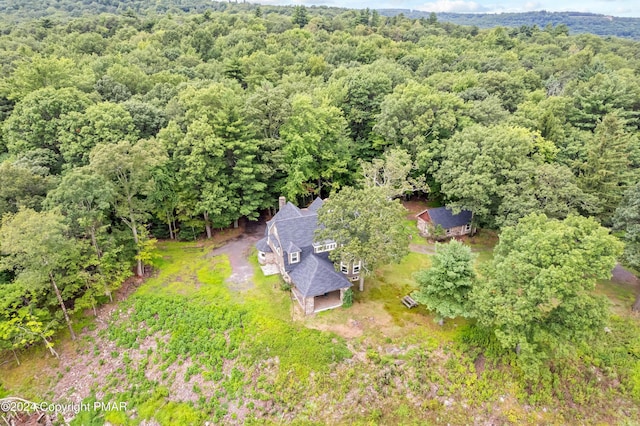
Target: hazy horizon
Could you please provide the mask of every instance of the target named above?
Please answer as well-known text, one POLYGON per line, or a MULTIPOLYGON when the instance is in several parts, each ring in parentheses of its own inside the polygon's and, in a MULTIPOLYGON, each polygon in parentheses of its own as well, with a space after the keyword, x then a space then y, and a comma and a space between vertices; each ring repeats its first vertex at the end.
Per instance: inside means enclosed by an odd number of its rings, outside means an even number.
POLYGON ((321 6, 321 5, 350 8, 393 9, 407 9, 441 13, 513 13, 538 11, 559 12, 584 12, 624 17, 640 17, 640 3, 636 0, 563 0, 559 1, 537 0, 518 0, 512 1, 492 0, 412 0, 406 1, 384 0, 353 0, 349 1, 327 0, 251 0, 262 4, 283 5, 300 4, 321 6))

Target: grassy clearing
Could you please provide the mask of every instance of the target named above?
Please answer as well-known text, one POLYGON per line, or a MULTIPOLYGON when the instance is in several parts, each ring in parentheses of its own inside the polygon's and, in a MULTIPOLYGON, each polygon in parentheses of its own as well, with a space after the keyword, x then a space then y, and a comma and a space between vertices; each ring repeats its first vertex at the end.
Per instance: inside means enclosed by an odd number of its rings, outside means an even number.
MULTIPOLYGON (((400 264, 383 267, 366 280, 364 292, 355 291, 355 304, 349 309, 339 309, 304 318, 296 314, 288 292, 282 291, 280 276, 263 277, 254 255, 250 259, 256 272, 251 290, 235 291, 225 281, 232 271, 225 255, 210 257, 212 244, 162 243, 159 248, 158 274, 145 282, 127 301, 120 303, 106 325, 84 333, 81 342, 72 345, 65 338, 59 347, 65 358, 57 363, 37 349, 23 356, 23 367, 2 368, 4 388, 36 400, 63 401, 76 392, 90 404, 95 400, 127 401, 136 412, 91 412, 78 415, 73 424, 137 424, 155 422, 161 425, 214 423, 235 424, 293 423, 298 424, 466 424, 471 419, 500 424, 616 423, 640 416, 640 326, 636 318, 620 315, 613 318, 611 332, 599 340, 576 348, 575 354, 561 360, 536 384, 526 384, 512 365, 514 355, 485 349, 493 340, 462 320, 448 321, 443 328, 435 324, 433 315, 421 307, 409 311, 399 299, 415 289, 413 273, 431 265, 431 256, 412 252, 400 264), (87 365, 82 376, 75 373, 79 365, 87 365)), ((610 282, 599 284, 599 290, 618 303, 628 303, 633 293, 622 284, 610 282)), ((472 242, 483 263, 493 239, 483 236, 472 242)))

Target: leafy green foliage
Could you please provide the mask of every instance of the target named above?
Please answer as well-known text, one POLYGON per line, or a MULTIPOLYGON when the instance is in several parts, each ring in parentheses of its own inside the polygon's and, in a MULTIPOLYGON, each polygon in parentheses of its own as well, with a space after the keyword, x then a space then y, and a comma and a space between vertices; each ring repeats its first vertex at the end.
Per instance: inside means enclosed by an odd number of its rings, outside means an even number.
POLYGON ((404 224, 405 208, 396 200, 389 200, 385 192, 377 188, 368 188, 361 190, 346 187, 338 193, 331 196, 323 205, 318 213, 318 221, 322 226, 316 233, 316 241, 323 241, 327 240, 336 242, 337 248, 331 252, 330 256, 338 265, 341 261, 348 263, 355 261, 362 261, 361 273, 365 275, 372 274, 377 267, 391 262, 398 263, 408 252, 408 241, 404 224))
POLYGON ((569 342, 578 342, 602 332, 608 316, 606 303, 602 298, 592 295, 597 280, 608 278, 617 258, 622 250, 622 245, 594 220, 570 215, 565 221, 551 220, 543 215, 531 215, 521 219, 516 226, 505 228, 495 249, 493 259, 471 294, 475 315, 480 325, 493 329, 503 348, 518 350, 522 368, 528 376, 535 376, 540 362, 552 354, 561 354, 569 342))
POLYGON ((439 318, 454 318, 460 316, 466 317, 471 316, 471 308, 469 304, 468 295, 474 286, 475 276, 473 265, 474 257, 471 252, 471 248, 456 240, 451 240, 448 244, 436 244, 436 252, 433 258, 431 268, 416 273, 416 280, 420 288, 414 295, 415 299, 420 303, 426 305, 427 308, 436 312, 439 318))
MULTIPOLYGON (((176 270, 169 260, 154 255, 154 239, 167 237, 191 239, 244 218, 257 219, 284 194, 304 205, 314 195, 326 196, 347 185, 388 186, 387 198, 405 195, 429 184, 431 202, 472 209, 479 224, 494 227, 512 225, 531 212, 562 220, 571 214, 594 215, 608 225, 625 189, 636 185, 640 156, 637 140, 640 55, 637 43, 588 35, 570 36, 568 27, 554 21, 578 19, 569 13, 525 15, 539 23, 517 21, 521 16, 466 17, 469 23, 510 18, 517 26, 487 30, 448 24, 445 15, 407 13, 386 17, 375 11, 332 8, 296 8, 197 0, 177 1, 39 2, 24 0, 0 11, 0 214, 46 209, 63 226, 64 245, 77 249, 51 257, 62 261, 52 274, 64 304, 58 302, 52 282, 34 267, 12 266, 0 275, 2 350, 34 345, 43 353, 64 323, 63 305, 81 319, 81 310, 96 309, 128 275, 135 259, 158 267, 176 270)), ((184 366, 189 380, 212 376, 222 397, 190 403, 166 402, 170 390, 145 378, 144 363, 153 364, 153 353, 139 362, 127 356, 120 381, 141 386, 116 397, 135 401, 141 419, 167 424, 252 422, 232 397, 249 386, 254 407, 264 400, 285 416, 275 421, 318 419, 311 412, 327 415, 318 421, 358 422, 364 416, 377 423, 439 422, 444 398, 498 405, 495 382, 513 389, 519 401, 537 404, 568 400, 559 410, 501 413, 491 421, 505 423, 549 423, 610 422, 634 410, 626 406, 613 413, 606 403, 628 401, 636 360, 632 339, 620 340, 622 325, 600 339, 612 348, 610 355, 586 337, 593 349, 577 348, 576 358, 553 352, 555 371, 541 372, 539 382, 527 385, 505 364, 489 370, 489 378, 476 375, 471 355, 455 353, 440 363, 433 361, 449 350, 446 345, 428 361, 422 355, 403 360, 427 379, 410 385, 424 393, 412 400, 405 388, 392 388, 407 371, 383 348, 355 348, 373 353, 377 372, 341 364, 335 380, 318 372, 349 355, 341 339, 291 323, 285 293, 265 291, 281 282, 259 283, 244 305, 225 292, 221 277, 229 271, 218 264, 211 276, 202 267, 159 284, 152 279, 145 295, 168 294, 179 299, 200 285, 207 298, 251 313, 238 340, 247 347, 247 359, 236 357, 225 374, 195 365, 184 366), (359 400, 362 406, 380 401, 361 415, 345 408, 339 418, 323 401, 359 400), (244 367, 268 356, 277 377, 253 378, 244 367), (352 388, 339 384, 362 383, 363 392, 344 397, 352 388), (302 338, 313 356, 291 343, 302 338), (327 397, 307 400, 311 388, 327 397), (600 407, 584 418, 586 407, 600 407), (432 383, 440 387, 433 398, 432 383)), ((368 297, 392 317, 394 327, 405 326, 450 337, 465 320, 455 319, 441 329, 418 320, 425 309, 406 311, 396 300, 414 290, 413 270, 428 266, 431 257, 411 252, 400 264, 380 267, 369 291, 355 295, 359 302, 368 297)), ((396 215, 370 218, 352 251, 384 263, 401 258, 406 249, 380 250, 387 242, 384 232, 406 243, 396 225, 396 215)), ((469 413, 487 412, 473 403, 463 411, 455 403, 446 410, 451 423, 465 423, 469 413)), ((634 35, 630 21, 579 15, 591 25, 625 26, 625 35, 634 35)), ((377 196, 357 197, 358 213, 386 212, 377 196)), ((410 339, 427 341, 418 351, 434 351, 433 342, 421 330, 410 339)), ((81 421, 127 422, 112 412, 81 421)), ((355 312, 337 310, 319 318, 322 322, 355 312)), ((516 355, 504 352, 499 362, 517 363, 516 355)), ((476 340, 491 347, 502 343, 495 337, 476 340)), ((200 399, 206 386, 188 384, 200 399)), ((477 261, 485 262, 491 254, 485 247, 477 261)), ((162 255, 178 255, 158 242, 162 255)), ((173 365, 190 361, 181 354, 173 365)), ((591 309, 588 301, 576 310, 591 309)))
POLYGON ((0 269, 17 271, 16 281, 26 287, 34 296, 25 304, 44 305, 57 303, 73 338, 75 337, 64 301, 71 299, 79 292, 78 275, 83 265, 83 247, 68 237, 68 228, 63 222, 63 217, 53 212, 36 212, 25 208, 14 215, 5 215, 0 230, 0 245, 3 256, 0 260, 0 269))
POLYGON ((353 300, 354 294, 353 296, 353 291, 350 287, 344 292, 343 299, 343 307, 348 308, 352 306, 353 304, 353 300))
POLYGON ((344 181, 343 176, 347 174, 348 158, 348 143, 346 127, 346 123, 339 109, 330 105, 322 104, 315 107, 313 98, 303 95, 293 98, 291 115, 279 130, 283 141, 284 164, 288 165, 288 176, 283 189, 286 196, 291 200, 301 199, 313 194, 321 195, 324 187, 328 189, 337 189, 344 181))

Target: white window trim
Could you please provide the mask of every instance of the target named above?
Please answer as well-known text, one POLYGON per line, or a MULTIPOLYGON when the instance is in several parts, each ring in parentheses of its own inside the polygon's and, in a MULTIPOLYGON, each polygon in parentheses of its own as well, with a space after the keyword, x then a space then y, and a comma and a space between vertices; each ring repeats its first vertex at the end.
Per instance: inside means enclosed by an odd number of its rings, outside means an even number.
POLYGON ((330 243, 318 244, 314 244, 314 253, 320 253, 334 250, 337 246, 337 243, 333 242, 328 242, 330 243))
POLYGON ((349 273, 349 265, 341 261, 340 264, 340 269, 342 273, 347 274, 349 273))
POLYGON ((356 262, 358 263, 354 262, 352 271, 354 275, 355 274, 358 274, 360 272, 361 268, 361 261, 356 262))
POLYGON ((466 224, 464 230, 465 228, 465 232, 467 232, 471 231, 471 224, 466 224))
POLYGON ((289 263, 298 263, 300 259, 300 256, 299 252, 293 252, 289 254, 289 263), (294 259, 295 257, 295 261, 294 259))

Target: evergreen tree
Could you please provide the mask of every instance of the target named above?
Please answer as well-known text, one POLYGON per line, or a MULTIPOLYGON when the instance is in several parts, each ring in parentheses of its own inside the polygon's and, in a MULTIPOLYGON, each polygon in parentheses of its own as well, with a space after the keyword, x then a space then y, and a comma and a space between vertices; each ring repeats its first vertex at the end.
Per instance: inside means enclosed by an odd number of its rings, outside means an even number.
POLYGON ((294 7, 294 10, 292 18, 292 23, 302 28, 309 22, 309 19, 306 8, 305 6, 300 5, 294 7))

